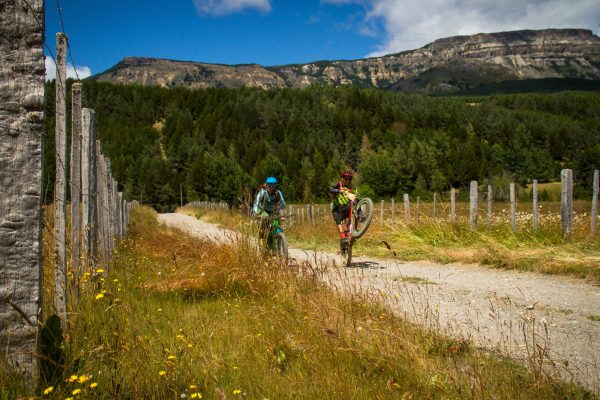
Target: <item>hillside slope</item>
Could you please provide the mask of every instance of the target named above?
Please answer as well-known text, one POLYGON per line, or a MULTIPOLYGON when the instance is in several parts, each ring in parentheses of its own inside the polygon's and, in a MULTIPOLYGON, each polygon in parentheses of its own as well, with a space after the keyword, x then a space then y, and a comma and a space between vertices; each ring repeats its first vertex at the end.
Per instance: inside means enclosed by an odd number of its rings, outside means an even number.
POLYGON ((600 80, 600 38, 587 29, 548 29, 544 30, 527 30, 451 37, 437 40, 419 49, 379 57, 355 60, 320 61, 311 63, 265 67, 256 64, 240 65, 226 65, 136 57, 127 57, 110 69, 93 77, 102 81, 171 87, 180 86, 195 88, 210 87, 260 87, 265 88, 296 87, 301 88, 316 83, 336 85, 353 85, 429 93, 452 93, 468 91, 505 81, 525 81, 543 79, 557 79, 600 80))

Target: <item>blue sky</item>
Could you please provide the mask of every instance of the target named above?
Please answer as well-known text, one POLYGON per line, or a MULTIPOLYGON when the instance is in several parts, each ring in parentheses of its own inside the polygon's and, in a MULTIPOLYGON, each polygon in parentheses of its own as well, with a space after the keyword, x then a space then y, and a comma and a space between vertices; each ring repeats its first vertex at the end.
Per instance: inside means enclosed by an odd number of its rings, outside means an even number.
MULTIPOLYGON (((420 47, 438 38, 457 35, 520 29, 564 28, 569 27, 591 29, 596 35, 600 26, 600 0, 301 0, 173 0, 169 1, 105 0, 59 0, 66 33, 69 37, 73 59, 81 77, 104 71, 126 56, 141 56, 227 64, 256 63, 267 66, 320 60, 351 59, 387 54, 420 47)), ((54 54, 56 32, 62 31, 56 0, 46 0, 46 41, 54 54)), ((49 58, 46 66, 51 77, 53 69, 49 58)))

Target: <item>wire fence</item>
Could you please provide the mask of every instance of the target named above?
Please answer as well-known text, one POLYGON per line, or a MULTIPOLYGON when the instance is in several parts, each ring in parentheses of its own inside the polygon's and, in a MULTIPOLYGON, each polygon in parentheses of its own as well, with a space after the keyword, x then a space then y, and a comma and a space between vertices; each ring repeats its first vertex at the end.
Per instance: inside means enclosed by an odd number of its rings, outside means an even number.
MULTIPOLYGON (((515 183, 510 183, 506 202, 494 200, 494 188, 489 185, 480 185, 474 181, 469 186, 468 197, 457 189, 452 189, 446 192, 425 193, 421 196, 411 196, 405 193, 399 198, 392 198, 374 202, 372 225, 378 226, 417 228, 433 224, 439 226, 444 225, 479 230, 493 231, 498 229, 529 233, 533 235, 551 232, 560 235, 565 240, 572 240, 576 238, 595 238, 598 220, 598 200, 599 172, 595 170, 592 184, 593 192, 591 199, 582 199, 574 200, 572 174, 569 170, 563 170, 560 192, 547 197, 555 197, 555 200, 540 200, 540 192, 538 182, 534 180, 528 192, 518 197, 515 183)), ((330 204, 288 204, 285 214, 291 216, 288 225, 316 225, 333 223, 330 204)), ((219 210, 228 209, 227 203, 216 201, 189 202, 188 205, 208 209, 219 210)), ((239 211, 251 217, 252 210, 250 206, 243 206, 239 211)))

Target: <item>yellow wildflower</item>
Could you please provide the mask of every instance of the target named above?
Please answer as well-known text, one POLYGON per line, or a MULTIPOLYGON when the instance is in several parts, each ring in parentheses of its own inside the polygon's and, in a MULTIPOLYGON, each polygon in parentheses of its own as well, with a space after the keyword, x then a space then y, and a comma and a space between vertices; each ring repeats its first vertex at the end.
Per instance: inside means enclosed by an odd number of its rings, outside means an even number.
POLYGON ((52 386, 50 386, 46 388, 43 393, 44 395, 48 395, 50 393, 54 390, 54 387, 52 386))
POLYGON ((197 392, 196 392, 192 394, 191 393, 191 398, 194 399, 202 399, 202 397, 201 393, 197 392))
POLYGON ((233 391, 234 396, 235 395, 237 395, 241 394, 241 390, 237 389, 233 391))
POLYGON ((188 344, 187 346, 188 348, 192 348, 194 346, 192 344, 188 344))
POLYGON ((96 295, 95 299, 98 300, 104 297, 104 294, 102 293, 100 293, 96 295))
POLYGON ((159 372, 159 376, 164 376, 166 375, 166 371, 162 370, 160 371, 159 372))
POLYGON ((65 398, 64 400, 73 400, 73 398, 71 397, 67 397, 69 398, 65 398))
POLYGON ((89 387, 92 388, 94 388, 98 386, 98 383, 94 382, 92 383, 91 383, 89 387))
POLYGON ((189 386, 189 389, 196 389, 197 387, 197 386, 193 384, 189 386))
POLYGON ((90 376, 88 375, 81 375, 78 380, 78 382, 82 384, 90 380, 90 376))
POLYGON ((72 375, 69 379, 68 381, 71 382, 77 381, 79 377, 76 375, 72 375))
POLYGON ((172 355, 169 355, 167 358, 167 360, 171 360, 172 362, 172 360, 176 360, 176 356, 172 355))
POLYGON ((72 394, 75 395, 79 394, 81 391, 81 389, 76 389, 72 391, 72 394))
POLYGON ((176 339, 181 340, 185 339, 184 338, 184 336, 182 335, 178 335, 177 334, 176 339))
POLYGON ((98 273, 104 273, 104 269, 100 268, 99 268, 95 271, 98 273))

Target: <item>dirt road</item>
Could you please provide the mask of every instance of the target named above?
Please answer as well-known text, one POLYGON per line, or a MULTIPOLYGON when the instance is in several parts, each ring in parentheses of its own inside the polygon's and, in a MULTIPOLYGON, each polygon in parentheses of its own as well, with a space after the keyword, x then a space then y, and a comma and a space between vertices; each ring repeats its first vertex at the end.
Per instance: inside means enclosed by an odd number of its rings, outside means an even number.
MULTIPOLYGON (((453 337, 469 339, 477 346, 496 351, 525 362, 534 370, 560 375, 564 380, 581 383, 595 392, 600 393, 600 288, 576 279, 532 273, 491 269, 475 265, 439 264, 420 262, 403 262, 387 259, 355 258, 350 268, 331 268, 336 255, 290 248, 290 256, 298 260, 309 262, 323 271, 323 279, 339 290, 374 294, 383 301, 395 312, 426 327, 440 330, 453 337)), ((236 234, 182 214, 159 214, 159 221, 193 235, 221 242, 235 238, 236 234)))

